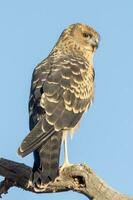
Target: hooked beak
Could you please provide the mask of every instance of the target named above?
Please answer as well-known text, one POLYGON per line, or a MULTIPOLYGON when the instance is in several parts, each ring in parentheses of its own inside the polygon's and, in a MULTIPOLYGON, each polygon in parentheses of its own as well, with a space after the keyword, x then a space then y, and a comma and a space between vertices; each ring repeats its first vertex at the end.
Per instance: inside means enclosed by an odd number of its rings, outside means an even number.
POLYGON ((99 42, 99 40, 94 37, 93 36, 90 40, 90 44, 91 44, 93 48, 98 48, 99 42))

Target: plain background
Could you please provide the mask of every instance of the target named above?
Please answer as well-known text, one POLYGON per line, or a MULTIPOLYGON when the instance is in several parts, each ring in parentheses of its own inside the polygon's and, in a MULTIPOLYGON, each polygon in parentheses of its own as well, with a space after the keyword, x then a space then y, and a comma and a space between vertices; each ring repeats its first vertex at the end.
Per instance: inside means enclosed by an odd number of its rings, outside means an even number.
MULTIPOLYGON (((27 0, 20 1, 16 0, 1 0, 0 3, 0 120, 1 124, 0 137, 0 156, 9 159, 25 163, 31 166, 33 161, 32 154, 23 159, 18 156, 16 151, 22 140, 29 131, 28 124, 28 109, 27 109, 29 94, 31 77, 33 69, 43 58, 45 58, 53 47, 63 29, 73 23, 80 22, 85 23, 95 28, 101 34, 101 42, 94 58, 96 76, 95 83, 95 100, 90 110, 85 114, 80 127, 73 139, 69 141, 69 155, 71 163, 86 163, 101 177, 112 187, 126 194, 133 195, 132 183, 133 181, 133 129, 133 49, 133 0, 114 0, 110 1, 104 0, 84 0, 80 1, 74 0, 61 1, 27 0)), ((69 199, 82 200, 87 198, 85 196, 71 192, 55 194, 34 194, 17 188, 13 188, 9 190, 9 193, 2 198, 8 200, 16 199, 23 200, 36 199, 40 200, 45 199, 56 200, 69 199)), ((63 152, 60 159, 63 160, 63 152)))

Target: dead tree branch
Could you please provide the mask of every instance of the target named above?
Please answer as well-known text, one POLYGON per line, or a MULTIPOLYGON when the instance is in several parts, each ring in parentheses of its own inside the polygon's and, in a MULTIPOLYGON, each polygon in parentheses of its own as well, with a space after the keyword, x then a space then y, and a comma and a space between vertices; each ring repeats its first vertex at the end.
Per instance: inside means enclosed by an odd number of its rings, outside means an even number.
POLYGON ((93 172, 88 166, 84 165, 73 165, 64 169, 61 173, 59 177, 54 181, 56 182, 51 182, 43 187, 37 190, 36 188, 31 187, 27 187, 30 174, 31 168, 23 164, 12 161, 2 158, 0 160, 0 176, 6 177, 5 178, 0 184, 0 195, 7 193, 10 187, 14 187, 13 186, 21 188, 25 190, 37 193, 46 193, 59 192, 72 190, 83 194, 87 196, 89 198, 87 199, 96 200, 133 200, 133 198, 127 196, 120 193, 116 191, 110 187, 93 172))

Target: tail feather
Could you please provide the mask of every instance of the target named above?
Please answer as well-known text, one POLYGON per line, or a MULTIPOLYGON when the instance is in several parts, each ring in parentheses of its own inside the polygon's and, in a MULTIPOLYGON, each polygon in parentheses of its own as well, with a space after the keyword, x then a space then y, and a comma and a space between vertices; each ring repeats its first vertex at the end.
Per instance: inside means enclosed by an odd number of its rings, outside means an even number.
POLYGON ((41 145, 41 147, 34 152, 34 165, 32 175, 32 181, 35 185, 35 183, 42 184, 48 183, 50 181, 54 181, 55 179, 59 174, 59 163, 60 149, 62 137, 62 133, 61 132, 57 132, 59 133, 56 133, 49 138, 46 143, 41 145))
POLYGON ((59 163, 60 149, 62 137, 62 133, 61 131, 57 132, 55 131, 53 126, 48 124, 47 119, 46 121, 45 115, 31 131, 28 135, 23 141, 21 145, 18 150, 18 154, 22 156, 23 157, 27 155, 32 152, 34 152, 34 164, 30 180, 34 185, 37 184, 44 184, 54 180, 58 175, 59 171, 59 163))
POLYGON ((32 130, 26 137, 23 141, 18 149, 18 154, 22 156, 23 157, 24 157, 30 153, 34 151, 38 148, 39 148, 41 144, 46 142, 54 133, 55 131, 54 132, 54 127, 48 124, 48 123, 45 118, 46 117, 42 118, 32 130))

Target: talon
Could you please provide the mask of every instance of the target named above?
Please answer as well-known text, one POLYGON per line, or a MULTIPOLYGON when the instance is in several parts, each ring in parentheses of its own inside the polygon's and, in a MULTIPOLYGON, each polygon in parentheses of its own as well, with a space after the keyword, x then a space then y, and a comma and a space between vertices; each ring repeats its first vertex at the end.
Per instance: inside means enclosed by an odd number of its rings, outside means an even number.
POLYGON ((60 169, 59 172, 61 174, 65 168, 72 166, 74 164, 70 164, 69 162, 67 162, 63 164, 60 169))

